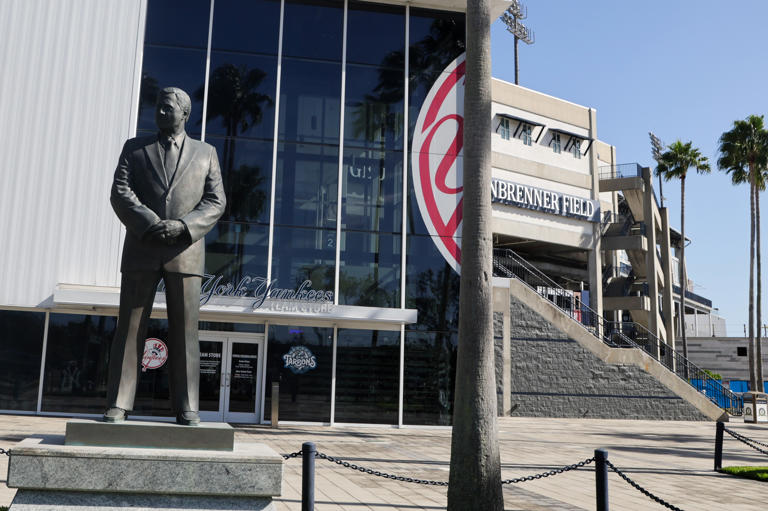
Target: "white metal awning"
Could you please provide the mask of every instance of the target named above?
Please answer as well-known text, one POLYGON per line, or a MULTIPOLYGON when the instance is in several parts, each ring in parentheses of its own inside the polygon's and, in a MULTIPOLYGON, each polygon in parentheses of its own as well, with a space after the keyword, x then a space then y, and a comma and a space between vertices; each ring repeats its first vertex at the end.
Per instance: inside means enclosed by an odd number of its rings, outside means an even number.
MULTIPOLYGON (((243 297, 216 296, 200 308, 200 321, 232 322, 284 324, 306 326, 333 326, 370 329, 399 330, 401 325, 410 324, 417 322, 417 309, 406 309, 337 305, 327 302, 314 302, 283 300, 268 298, 257 308, 253 307, 254 297, 243 297)), ((53 310, 79 311, 86 310, 103 314, 118 314, 120 288, 66 284, 57 284, 53 294, 53 310)), ((157 292, 153 306, 153 317, 166 317, 165 293, 157 292)))

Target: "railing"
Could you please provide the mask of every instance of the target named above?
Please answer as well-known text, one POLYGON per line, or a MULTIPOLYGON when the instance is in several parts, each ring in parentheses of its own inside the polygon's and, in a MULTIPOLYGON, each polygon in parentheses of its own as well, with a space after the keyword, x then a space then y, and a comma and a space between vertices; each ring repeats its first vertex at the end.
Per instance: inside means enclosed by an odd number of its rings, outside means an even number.
POLYGON ((625 163, 627 164, 607 165, 598 167, 599 179, 613 179, 617 178, 640 177, 642 176, 642 167, 636 163, 625 163))
POLYGON ((743 400, 705 372, 669 346, 640 324, 632 322, 619 322, 607 321, 599 314, 581 301, 579 292, 565 289, 510 249, 494 249, 493 266, 495 276, 518 279, 580 324, 593 335, 609 346, 617 348, 637 348, 643 350, 696 389, 707 396, 710 400, 733 415, 741 415, 743 407, 743 400))

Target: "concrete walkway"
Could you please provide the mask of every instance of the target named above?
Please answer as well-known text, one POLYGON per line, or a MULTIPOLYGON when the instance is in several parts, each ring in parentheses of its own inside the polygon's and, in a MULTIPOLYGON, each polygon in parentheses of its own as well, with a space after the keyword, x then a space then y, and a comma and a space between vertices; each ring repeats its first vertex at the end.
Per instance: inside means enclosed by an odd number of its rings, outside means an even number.
MULTIPOLYGON (((595 448, 606 448, 613 463, 638 483, 672 504, 686 510, 718 510, 740 511, 768 509, 768 484, 713 473, 714 423, 699 422, 502 418, 499 422, 503 478, 513 478, 537 473, 592 457, 595 448)), ((447 481, 451 430, 444 428, 414 428, 287 426, 274 430, 259 426, 240 426, 237 435, 237 440, 265 442, 280 453, 297 452, 305 441, 314 441, 319 451, 379 471, 423 479, 447 481)), ((316 462, 316 510, 381 511, 441 510, 446 506, 446 488, 394 481, 357 472, 318 458, 316 462)), ((593 465, 573 471, 539 480, 504 486, 505 508, 509 510, 595 510, 593 465)), ((22 438, 44 434, 63 434, 66 418, 0 415, 0 447, 8 449, 22 438)), ((611 509, 622 510, 664 509, 611 473, 609 479, 611 509)), ((277 510, 300 510, 301 460, 297 458, 286 461, 283 496, 277 500, 277 510)), ((768 458, 726 435, 724 446, 724 465, 768 465, 768 458)), ((731 422, 727 427, 768 444, 768 427, 731 422)), ((0 455, 0 505, 9 505, 14 493, 5 486, 7 458, 0 455)))

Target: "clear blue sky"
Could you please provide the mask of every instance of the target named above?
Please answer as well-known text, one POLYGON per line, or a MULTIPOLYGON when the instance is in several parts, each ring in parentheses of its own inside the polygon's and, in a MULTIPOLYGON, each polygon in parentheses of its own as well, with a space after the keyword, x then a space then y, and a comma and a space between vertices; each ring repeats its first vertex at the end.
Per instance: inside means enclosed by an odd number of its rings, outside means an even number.
MULTIPOLYGON (((768 67, 766 63, 768 3, 763 0, 744 0, 737 2, 681 0, 634 2, 611 0, 523 0, 529 9, 526 24, 535 30, 536 42, 531 47, 520 43, 520 85, 596 109, 598 138, 616 147, 618 161, 652 166, 648 131, 652 131, 667 144, 677 139, 690 140, 711 160, 712 175, 689 175, 686 181, 686 236, 693 240, 686 251, 689 278, 695 281, 695 292, 711 299, 727 321, 728 335, 741 336, 747 319, 749 260, 749 205, 747 185, 735 186, 716 166, 719 134, 732 128, 733 121, 753 114, 768 115, 768 67)), ((514 83, 513 39, 499 20, 492 27, 493 76, 514 83)), ((680 228, 680 183, 664 181, 663 190, 673 227, 680 228)), ((768 253, 768 201, 764 193, 761 201, 763 222, 762 251, 768 253)), ((768 324, 768 288, 764 288, 763 324, 768 324)))

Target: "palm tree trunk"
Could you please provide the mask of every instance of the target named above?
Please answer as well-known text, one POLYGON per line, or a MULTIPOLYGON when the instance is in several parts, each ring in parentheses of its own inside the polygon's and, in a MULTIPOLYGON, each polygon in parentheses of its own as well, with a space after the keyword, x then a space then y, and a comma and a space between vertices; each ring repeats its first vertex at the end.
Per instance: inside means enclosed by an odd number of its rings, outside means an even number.
MULTIPOLYGON (((685 260, 685 174, 683 174, 680 179, 681 185, 681 244, 680 267, 680 279, 681 283, 680 300, 680 311, 682 322, 682 337, 683 355, 686 360, 688 359, 687 339, 685 315, 685 310, 687 283, 687 274, 685 260)), ((686 366, 686 378, 688 377, 687 364, 686 366)))
POLYGON ((490 21, 490 0, 472 0, 467 3, 466 26, 466 63, 464 139, 463 205, 459 330, 447 511, 478 509, 486 511, 503 511, 503 501, 496 415, 497 411, 492 314, 492 255, 490 187, 492 118, 491 111, 490 21))
POLYGON ((756 285, 757 289, 756 294, 756 351, 755 358, 757 387, 756 390, 764 392, 764 384, 761 338, 762 321, 761 314, 761 241, 759 193, 760 193, 759 187, 755 186, 755 219, 756 226, 755 230, 756 246, 756 267, 757 271, 756 280, 756 285))
POLYGON ((754 325, 754 286, 755 260, 756 216, 755 193, 755 186, 753 173, 750 167, 749 177, 750 191, 750 211, 751 215, 750 236, 750 268, 749 289, 748 312, 749 316, 748 321, 748 333, 749 337, 748 352, 748 359, 751 391, 757 390, 757 382, 755 368, 755 348, 754 325))

